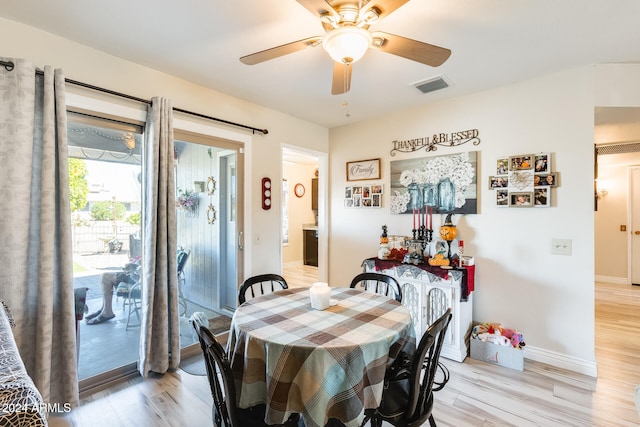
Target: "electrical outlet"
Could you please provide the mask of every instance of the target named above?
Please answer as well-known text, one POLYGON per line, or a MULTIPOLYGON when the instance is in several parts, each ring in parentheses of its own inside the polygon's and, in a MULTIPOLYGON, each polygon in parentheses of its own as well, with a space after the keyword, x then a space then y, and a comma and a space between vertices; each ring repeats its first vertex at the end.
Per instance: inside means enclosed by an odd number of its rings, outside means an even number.
POLYGON ((557 239, 553 238, 552 241, 552 254, 565 255, 572 255, 572 240, 568 239, 557 239))

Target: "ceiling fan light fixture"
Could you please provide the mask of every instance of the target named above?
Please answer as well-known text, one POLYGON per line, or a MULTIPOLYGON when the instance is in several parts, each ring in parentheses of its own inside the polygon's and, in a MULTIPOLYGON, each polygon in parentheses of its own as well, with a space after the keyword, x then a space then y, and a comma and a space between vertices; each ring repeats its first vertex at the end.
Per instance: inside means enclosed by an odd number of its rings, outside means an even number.
POLYGON ((370 32, 362 28, 351 26, 334 29, 325 36, 323 43, 323 48, 327 51, 334 61, 341 63, 350 64, 355 62, 362 58, 371 44, 372 40, 372 36, 370 32))

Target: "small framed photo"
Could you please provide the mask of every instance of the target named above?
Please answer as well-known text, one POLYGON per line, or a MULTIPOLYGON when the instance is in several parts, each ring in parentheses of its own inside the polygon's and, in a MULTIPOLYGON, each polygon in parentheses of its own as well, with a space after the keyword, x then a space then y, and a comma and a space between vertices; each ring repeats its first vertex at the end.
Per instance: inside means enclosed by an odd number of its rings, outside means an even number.
POLYGON ((344 200, 344 207, 347 208, 353 208, 353 203, 354 203, 353 199, 349 198, 344 200))
POLYGON ((507 188, 508 186, 508 177, 506 176, 490 176, 489 179, 489 189, 493 190, 499 188, 507 188))
POLYGON ((371 197, 371 186, 367 185, 363 186, 362 187, 362 195, 363 199, 367 199, 371 197))
POLYGON ((376 185, 371 185, 371 194, 374 195, 378 195, 383 194, 383 184, 374 184, 376 185))
POLYGON ((539 183, 538 185, 542 186, 546 186, 555 187, 558 185, 558 181, 559 177, 557 173, 549 173, 547 174, 543 174, 539 175, 540 177, 539 183))
POLYGON ((496 170, 496 174, 499 175, 505 175, 508 173, 509 167, 509 158, 507 157, 502 157, 504 158, 499 158, 497 159, 496 170))
POLYGON ((534 169, 535 173, 547 173, 551 171, 551 162, 550 153, 537 153, 534 157, 534 169))
POLYGON ((509 207, 533 207, 533 192, 509 192, 509 207))
POLYGON ((381 178, 380 169, 381 158, 372 159, 349 162, 346 163, 346 175, 347 181, 368 180, 379 179, 381 178))
POLYGON ((347 199, 351 199, 352 197, 353 192, 353 188, 349 186, 345 187, 345 194, 344 198, 347 199))
POLYGON ((538 187, 534 189, 534 207, 550 207, 550 194, 551 190, 550 187, 538 187))
POLYGON ((526 170, 533 169, 533 165, 534 157, 532 154, 528 154, 524 155, 513 156, 509 157, 509 170, 511 171, 526 170))
POLYGON ((379 208, 381 207, 381 194, 375 194, 375 192, 372 196, 372 207, 376 207, 379 208))
POLYGON ((509 205, 509 195, 508 190, 504 189, 497 189, 496 192, 496 206, 501 207, 508 207, 509 205))

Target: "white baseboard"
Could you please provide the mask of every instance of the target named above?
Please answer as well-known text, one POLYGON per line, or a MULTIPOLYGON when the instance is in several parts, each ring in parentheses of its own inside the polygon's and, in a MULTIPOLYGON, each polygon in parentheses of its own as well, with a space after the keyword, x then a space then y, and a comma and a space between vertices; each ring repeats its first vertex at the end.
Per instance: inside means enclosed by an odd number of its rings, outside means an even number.
POLYGON ((627 285, 630 283, 626 277, 618 277, 606 276, 596 275, 594 279, 597 282, 616 284, 627 285))
POLYGON ((593 377, 597 377, 597 365, 595 361, 588 361, 563 354, 558 353, 551 351, 529 346, 527 345, 524 350, 524 357, 528 359, 582 374, 593 377))

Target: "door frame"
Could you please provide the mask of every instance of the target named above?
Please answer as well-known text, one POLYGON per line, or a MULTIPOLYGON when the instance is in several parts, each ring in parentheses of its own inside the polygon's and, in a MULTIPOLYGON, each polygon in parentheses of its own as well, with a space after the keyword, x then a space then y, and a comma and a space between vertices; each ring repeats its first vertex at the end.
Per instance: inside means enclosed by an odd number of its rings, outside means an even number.
MULTIPOLYGON (((251 250, 244 245, 244 238, 250 225, 245 223, 246 213, 245 199, 247 195, 246 182, 250 182, 250 168, 247 164, 246 160, 251 141, 250 137, 244 134, 234 132, 174 117, 174 139, 180 139, 180 135, 192 142, 196 142, 200 144, 236 151, 236 191, 237 222, 236 227, 237 238, 236 253, 236 280, 238 285, 243 278, 245 266, 251 250)), ((233 311, 222 306, 219 294, 218 296, 217 311, 228 316, 233 316, 233 311)))
MULTIPOLYGON (((627 275, 629 285, 633 285, 633 269, 634 253, 633 249, 634 229, 640 229, 640 223, 637 227, 634 223, 633 197, 634 189, 634 172, 640 174, 640 170, 640 166, 634 165, 630 165, 628 168, 628 184, 627 205, 628 211, 627 216, 628 220, 627 241, 627 252, 628 256, 627 265, 628 270, 627 275)), ((640 276, 640 271, 638 271, 636 275, 640 276)), ((640 176, 639 174, 638 180, 640 183, 640 176)), ((640 216, 640 211, 636 215, 640 216)), ((640 269, 640 266, 635 267, 640 269)), ((640 279, 637 283, 640 284, 640 279)), ((638 245, 640 249, 640 244, 638 245)))
MULTIPOLYGON (((318 158, 318 259, 318 281, 328 282, 328 184, 328 153, 288 144, 282 144, 281 149, 280 176, 282 180, 283 174, 282 166, 283 164, 283 149, 290 151, 297 152, 314 157, 318 158)), ((282 266, 283 259, 282 246, 280 246, 280 266, 282 266)), ((280 230, 280 242, 282 242, 282 230, 280 230)), ((282 220, 282 213, 280 210, 280 224, 282 220)))

